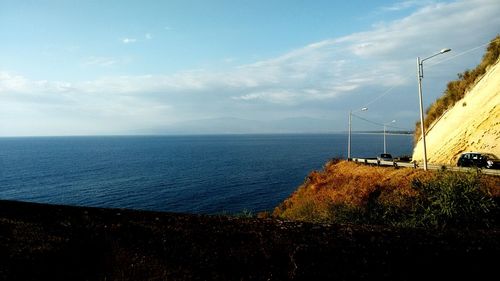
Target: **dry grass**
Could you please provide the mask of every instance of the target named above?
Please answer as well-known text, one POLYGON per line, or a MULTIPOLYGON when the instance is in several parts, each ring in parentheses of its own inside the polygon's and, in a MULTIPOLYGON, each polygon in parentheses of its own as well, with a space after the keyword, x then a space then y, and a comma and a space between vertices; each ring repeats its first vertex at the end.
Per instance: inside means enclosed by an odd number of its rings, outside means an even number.
POLYGON ((365 207, 371 197, 378 193, 379 200, 395 202, 403 205, 402 198, 415 196, 415 192, 411 187, 412 181, 417 178, 424 180, 433 177, 433 173, 412 169, 396 169, 362 165, 352 162, 330 162, 325 165, 324 172, 312 172, 304 184, 278 207, 274 211, 273 216, 296 220, 319 221, 328 221, 332 215, 329 209, 332 204, 344 204, 351 207, 360 208, 365 207))
MULTIPOLYGON (((301 186, 287 199, 274 210, 273 216, 286 219, 319 222, 331 222, 346 221, 345 217, 339 220, 339 216, 344 216, 346 209, 352 216, 352 210, 360 210, 357 215, 370 216, 372 211, 370 205, 385 206, 383 212, 387 212, 387 207, 397 211, 414 208, 413 204, 420 193, 415 187, 417 182, 423 185, 433 182, 437 179, 439 172, 410 169, 397 169, 363 165, 352 162, 340 161, 342 162, 330 162, 326 164, 323 171, 319 172, 315 171, 310 174, 305 183, 301 186)), ((500 196, 500 179, 492 177, 485 177, 480 177, 481 185, 488 195, 500 196)), ((357 221, 366 221, 364 217, 357 221)), ((353 218, 347 218, 348 221, 353 218)))

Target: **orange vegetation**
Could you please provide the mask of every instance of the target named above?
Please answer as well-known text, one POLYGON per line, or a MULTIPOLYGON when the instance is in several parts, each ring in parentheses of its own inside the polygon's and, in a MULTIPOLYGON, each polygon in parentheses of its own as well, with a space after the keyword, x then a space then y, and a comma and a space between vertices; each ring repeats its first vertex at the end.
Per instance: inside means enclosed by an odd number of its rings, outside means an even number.
MULTIPOLYGON (((336 209, 331 207, 341 205, 350 208, 359 209, 364 208, 375 201, 380 204, 392 206, 398 208, 404 208, 418 195, 418 191, 414 188, 415 182, 426 183, 431 181, 436 177, 437 172, 406 168, 397 169, 393 168, 362 165, 357 163, 344 161, 336 162, 327 162, 322 172, 315 171, 310 174, 304 183, 287 199, 274 210, 273 216, 288 219, 297 220, 327 222, 335 221, 336 209)), ((500 179, 491 177, 482 177, 482 184, 490 194, 500 196, 500 179)))

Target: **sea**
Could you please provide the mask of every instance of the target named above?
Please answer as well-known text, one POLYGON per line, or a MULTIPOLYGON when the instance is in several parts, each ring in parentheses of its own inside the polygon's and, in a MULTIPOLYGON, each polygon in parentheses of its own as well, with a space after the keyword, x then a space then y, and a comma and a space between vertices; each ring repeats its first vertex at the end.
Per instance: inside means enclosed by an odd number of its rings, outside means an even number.
MULTIPOLYGON (((214 135, 192 136, 96 136, 74 137, 0 137, 0 199, 82 206, 120 208, 202 214, 211 214, 271 211, 299 187, 312 170, 321 170, 326 162, 334 158, 345 158, 347 153, 347 134, 283 134, 279 135, 214 135)), ((383 151, 383 134, 352 134, 352 157, 374 157, 383 151)), ((387 151, 395 156, 412 154, 412 135, 387 135, 387 151)))

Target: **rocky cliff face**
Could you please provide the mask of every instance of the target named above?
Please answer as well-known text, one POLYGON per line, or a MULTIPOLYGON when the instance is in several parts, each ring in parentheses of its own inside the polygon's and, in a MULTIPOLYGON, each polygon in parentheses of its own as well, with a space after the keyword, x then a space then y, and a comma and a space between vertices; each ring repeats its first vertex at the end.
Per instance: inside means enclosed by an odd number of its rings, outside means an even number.
MULTIPOLYGON (((480 77, 474 86, 468 92, 463 99, 458 102, 430 126, 426 133, 427 153, 428 162, 434 164, 448 164, 455 165, 458 158, 462 152, 473 151, 486 152, 494 154, 500 158, 500 61, 498 61, 488 69, 484 76, 480 77)), ((413 159, 419 162, 423 162, 423 148, 422 139, 420 138, 413 151, 413 159)))

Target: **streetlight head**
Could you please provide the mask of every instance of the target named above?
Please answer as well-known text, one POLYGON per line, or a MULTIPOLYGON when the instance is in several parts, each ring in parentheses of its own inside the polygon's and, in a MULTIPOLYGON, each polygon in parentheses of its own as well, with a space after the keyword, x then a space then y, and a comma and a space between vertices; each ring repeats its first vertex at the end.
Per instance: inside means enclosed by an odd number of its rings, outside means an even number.
POLYGON ((441 53, 445 53, 451 51, 451 49, 450 48, 447 48, 443 49, 439 52, 441 53))
POLYGON ((369 109, 367 107, 363 107, 362 109, 361 107, 361 111, 367 111, 369 109))
POLYGON ((397 120, 392 120, 391 123, 395 123, 396 121, 397 120))

